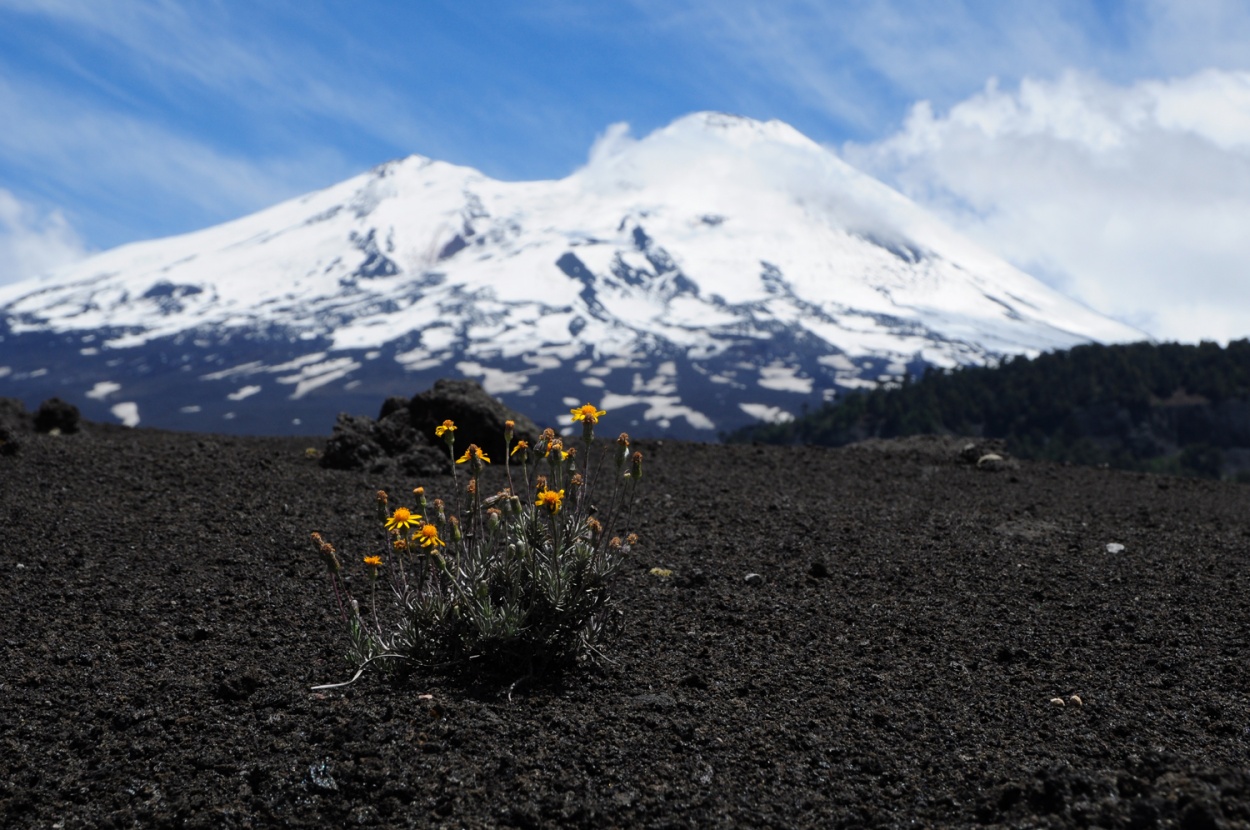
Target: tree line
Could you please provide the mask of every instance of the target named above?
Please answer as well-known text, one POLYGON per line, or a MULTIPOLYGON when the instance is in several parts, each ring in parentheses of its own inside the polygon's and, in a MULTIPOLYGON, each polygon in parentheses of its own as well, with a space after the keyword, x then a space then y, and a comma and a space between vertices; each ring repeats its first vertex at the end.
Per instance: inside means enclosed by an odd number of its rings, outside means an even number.
POLYGON ((1250 480, 1250 340, 1242 339, 1223 346, 1208 341, 1195 345, 1146 342, 1122 345, 1085 345, 1032 357, 1009 357, 994 367, 966 367, 953 370, 930 369, 919 377, 906 376, 899 386, 846 393, 837 400, 786 423, 753 425, 728 436, 727 440, 838 446, 872 437, 888 438, 919 434, 952 434, 1005 439, 1010 452, 1023 458, 1110 465, 1121 468, 1250 480))

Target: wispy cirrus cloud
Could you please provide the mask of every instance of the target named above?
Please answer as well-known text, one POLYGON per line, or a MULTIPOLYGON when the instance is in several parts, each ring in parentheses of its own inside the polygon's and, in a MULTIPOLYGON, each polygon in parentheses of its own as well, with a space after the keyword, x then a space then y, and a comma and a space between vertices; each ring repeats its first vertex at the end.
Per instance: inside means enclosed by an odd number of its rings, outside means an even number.
MULTIPOLYGON (((384 82, 374 67, 387 63, 382 58, 347 66, 330 60, 316 46, 319 40, 290 27, 299 22, 307 30, 334 25, 311 14, 294 14, 282 21, 283 6, 268 4, 272 17, 251 17, 248 5, 188 4, 159 0, 124 3, 104 3, 79 0, 0 0, 0 10, 38 18, 76 38, 78 44, 45 51, 48 58, 105 90, 116 93, 121 102, 139 105, 140 99, 160 99, 163 108, 196 87, 240 110, 264 113, 269 120, 276 112, 327 118, 395 142, 408 142, 423 132, 417 122, 408 116, 403 94, 384 82), (120 71, 130 84, 124 90, 112 80, 120 71), (100 56, 107 57, 108 74, 95 70, 100 56), (83 49, 98 53, 95 60, 84 59, 83 49), (285 21, 289 26, 259 25, 285 21)), ((353 42, 352 34, 339 31, 340 40, 365 53, 367 45, 353 42)))
POLYGON ((108 218, 166 228, 162 215, 170 212, 208 224, 305 192, 310 172, 344 167, 341 159, 303 156, 248 157, 178 132, 151 120, 125 114, 36 83, 16 84, 0 81, 0 122, 22 126, 0 131, 0 154, 6 168, 20 167, 42 172, 33 188, 41 198, 54 200, 69 191, 79 200, 89 200, 108 218))
POLYGON ((906 106, 918 98, 954 101, 993 75, 1013 76, 1035 67, 1083 63, 1105 45, 1086 3, 1061 1, 1024 4, 985 2, 924 3, 913 0, 829 3, 818 0, 730 0, 715 4, 689 0, 635 0, 635 5, 654 18, 698 37, 704 47, 717 53, 718 63, 710 71, 723 77, 726 64, 759 87, 795 99, 814 112, 833 118, 851 132, 872 133, 899 119, 906 106))

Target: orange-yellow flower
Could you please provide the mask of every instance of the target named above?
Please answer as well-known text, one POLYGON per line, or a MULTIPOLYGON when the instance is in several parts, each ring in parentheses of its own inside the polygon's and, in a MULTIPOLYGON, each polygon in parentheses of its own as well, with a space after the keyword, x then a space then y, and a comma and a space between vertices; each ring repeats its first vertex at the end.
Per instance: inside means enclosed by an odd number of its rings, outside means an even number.
POLYGON ((441 437, 448 433, 454 432, 457 429, 452 420, 445 420, 442 425, 435 427, 435 433, 436 437, 441 437))
POLYGON ((392 531, 401 531, 415 525, 417 521, 422 518, 420 515, 413 514, 408 508, 401 507, 396 509, 392 515, 386 520, 385 525, 386 529, 392 531))
POLYGON ((528 450, 529 445, 527 441, 523 439, 516 441, 516 444, 511 451, 510 455, 515 455, 518 451, 523 450, 528 450))
POLYGON ((441 546, 445 546, 445 543, 440 539, 437 527, 431 524, 425 524, 418 530, 414 536, 414 540, 419 540, 422 547, 441 546))
POLYGON ((606 411, 596 409, 594 405, 588 403, 580 407, 571 410, 573 422, 586 421, 592 424, 597 423, 599 417, 607 414, 606 411))
POLYGON ((470 444, 463 455, 455 463, 463 463, 472 459, 485 462, 490 463, 489 457, 475 444, 470 444))
POLYGON ((542 490, 535 496, 536 506, 545 507, 550 513, 555 514, 561 509, 565 491, 562 489, 558 491, 542 490))
POLYGON ((381 567, 382 563, 382 558, 376 555, 363 557, 364 564, 370 567, 375 568, 381 567))

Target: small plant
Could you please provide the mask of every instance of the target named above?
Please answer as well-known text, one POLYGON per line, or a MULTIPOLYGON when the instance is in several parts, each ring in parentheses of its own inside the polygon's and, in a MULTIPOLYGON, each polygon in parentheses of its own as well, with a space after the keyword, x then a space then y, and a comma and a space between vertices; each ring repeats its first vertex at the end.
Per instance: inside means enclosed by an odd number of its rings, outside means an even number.
POLYGON ((631 450, 626 433, 597 453, 595 427, 606 412, 588 404, 571 411, 574 422, 582 425, 580 447, 565 448, 563 439, 548 428, 531 448, 527 440, 514 440, 513 421, 506 422, 503 460, 507 486, 488 497, 482 494, 482 477, 491 458, 473 443, 458 458, 455 451, 455 423, 446 420, 434 433, 446 443, 457 502, 454 514, 442 499, 428 500, 423 486, 413 490, 414 507, 393 506, 387 493, 377 491, 375 509, 382 539, 381 551, 361 558, 369 590, 366 608, 347 590, 337 550, 317 532, 311 535, 326 565, 336 602, 349 636, 348 660, 358 668, 353 683, 371 662, 386 658, 400 660, 417 670, 515 680, 567 667, 583 657, 603 657, 598 647, 616 631, 607 587, 637 537, 613 535, 613 528, 628 517, 642 473, 642 453, 631 450), (462 487, 458 470, 467 470, 467 484, 462 487))

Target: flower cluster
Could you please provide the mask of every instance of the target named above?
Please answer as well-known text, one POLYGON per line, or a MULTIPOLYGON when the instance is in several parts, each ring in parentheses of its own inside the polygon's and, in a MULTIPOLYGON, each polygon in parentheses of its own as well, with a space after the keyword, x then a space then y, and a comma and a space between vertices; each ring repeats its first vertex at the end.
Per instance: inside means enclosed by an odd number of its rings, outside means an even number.
POLYGON ((614 632, 616 617, 607 588, 637 537, 612 535, 613 527, 627 518, 642 474, 642 454, 631 450, 626 433, 596 453, 594 428, 607 413, 590 404, 570 410, 573 422, 583 424, 580 446, 565 447, 564 439, 548 428, 536 440, 515 438, 513 421, 505 424, 502 470, 494 470, 488 453, 472 443, 457 458, 454 422, 445 420, 434 433, 446 443, 456 495, 454 513, 442 499, 427 500, 424 487, 414 489, 412 506, 392 505, 388 494, 379 490, 374 499, 383 542, 382 551, 361 558, 370 593, 367 611, 349 592, 337 551, 317 533, 312 538, 326 565, 338 606, 349 633, 349 660, 361 670, 375 659, 395 658, 418 670, 517 678, 566 667, 585 657, 603 656, 599 648, 614 632), (486 478, 494 478, 498 487, 490 496, 486 478), (462 486, 458 472, 466 472, 469 480, 462 486))

